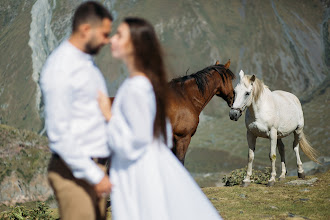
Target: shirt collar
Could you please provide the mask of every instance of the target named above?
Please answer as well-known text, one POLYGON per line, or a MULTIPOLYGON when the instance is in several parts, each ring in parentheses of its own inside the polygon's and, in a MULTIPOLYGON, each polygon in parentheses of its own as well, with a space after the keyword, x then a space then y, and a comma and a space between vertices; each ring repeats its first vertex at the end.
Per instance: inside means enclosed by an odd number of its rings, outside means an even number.
POLYGON ((93 61, 93 59, 92 55, 89 54, 82 51, 76 47, 71 43, 70 44, 69 40, 66 40, 64 43, 78 56, 84 59, 91 60, 93 61))

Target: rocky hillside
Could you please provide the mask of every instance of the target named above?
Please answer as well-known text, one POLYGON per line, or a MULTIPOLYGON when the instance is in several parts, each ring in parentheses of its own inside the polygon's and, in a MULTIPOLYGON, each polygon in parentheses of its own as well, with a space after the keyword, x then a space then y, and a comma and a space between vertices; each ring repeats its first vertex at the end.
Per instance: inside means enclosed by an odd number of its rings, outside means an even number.
POLYGON ((22 203, 28 201, 43 201, 48 199, 52 194, 52 192, 48 184, 46 177, 47 168, 50 157, 50 153, 47 146, 48 142, 47 138, 41 137, 35 133, 25 130, 20 130, 4 125, 0 125, 0 190, 1 188, 0 197, 0 204, 11 205, 17 203, 22 203))
MULTIPOLYGON (((115 18, 114 29, 124 16, 141 16, 146 18, 154 24, 167 54, 168 65, 171 77, 192 73, 214 63, 218 58, 222 64, 230 58, 232 63, 231 70, 236 73, 242 68, 247 74, 255 74, 262 79, 273 89, 284 89, 300 96, 310 92, 319 86, 329 73, 330 59, 329 36, 329 0, 321 0, 300 1, 294 0, 260 0, 254 1, 244 0, 222 1, 214 0, 196 1, 128 0, 124 1, 108 0, 101 0, 111 10, 115 18)), ((0 6, 0 123, 36 131, 41 131, 43 127, 41 94, 38 85, 39 76, 43 63, 54 48, 65 38, 70 34, 70 24, 73 11, 82 0, 72 1, 24 0, 20 1, 2 0, 0 6)), ((96 60, 107 80, 110 94, 114 95, 119 85, 126 76, 126 71, 121 64, 111 59, 109 47, 105 47, 96 60)), ((209 115, 217 116, 222 115, 217 111, 220 107, 219 101, 213 100, 204 112, 209 115)))
MULTIPOLYGON (((255 74, 273 90, 282 89, 296 94, 302 100, 305 119, 305 131, 314 147, 320 152, 320 156, 329 157, 330 134, 329 91, 330 43, 330 0, 311 0, 307 1, 289 0, 234 0, 230 1, 208 0, 199 1, 187 0, 183 1, 171 0, 127 0, 123 1, 109 0, 100 0, 115 15, 114 30, 124 16, 142 16, 152 22, 165 49, 170 78, 193 73, 219 60, 222 64, 231 59, 231 70, 237 74, 241 68, 248 74, 255 74)), ((40 71, 47 57, 60 42, 69 36, 71 19, 74 10, 83 0, 72 1, 46 0, 0 0, 0 168, 0 202, 21 202, 27 200, 46 199, 51 194, 44 176, 49 156, 46 139, 28 131, 43 132, 43 104, 38 84, 40 71), (28 130, 18 130, 7 126, 28 130)), ((189 148, 185 165, 202 186, 205 179, 213 183, 221 181, 221 175, 234 169, 245 166, 247 152, 246 131, 243 117, 237 122, 230 121, 228 117, 228 107, 220 98, 214 97, 201 115, 201 122, 189 148)), ((108 45, 95 59, 105 76, 110 94, 114 95, 127 74, 123 65, 112 59, 108 45)), ((258 138, 257 143, 255 165, 263 168, 268 164, 269 142, 258 138)), ((284 140, 289 171, 295 172, 296 168, 291 138, 284 140)), ((307 159, 302 153, 302 161, 307 163, 307 159)))

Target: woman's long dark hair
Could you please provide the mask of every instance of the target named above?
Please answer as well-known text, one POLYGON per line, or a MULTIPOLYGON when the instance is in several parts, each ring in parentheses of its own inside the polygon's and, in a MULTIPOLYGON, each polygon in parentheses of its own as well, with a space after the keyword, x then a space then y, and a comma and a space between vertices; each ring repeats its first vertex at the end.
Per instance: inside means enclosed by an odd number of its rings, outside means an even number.
POLYGON ((159 138, 163 136, 163 140, 167 143, 166 121, 167 97, 167 75, 164 64, 163 57, 163 52, 160 44, 154 29, 152 25, 147 21, 141 18, 132 17, 124 18, 124 22, 128 24, 133 45, 134 49, 134 64, 137 70, 143 72, 150 80, 154 90, 156 99, 156 115, 154 123, 154 128, 153 132, 155 138, 159 138))

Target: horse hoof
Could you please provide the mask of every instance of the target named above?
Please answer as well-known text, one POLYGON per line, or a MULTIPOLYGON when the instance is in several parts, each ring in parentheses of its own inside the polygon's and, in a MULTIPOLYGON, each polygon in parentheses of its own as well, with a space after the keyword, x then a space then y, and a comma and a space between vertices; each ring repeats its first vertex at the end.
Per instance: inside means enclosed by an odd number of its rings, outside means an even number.
POLYGON ((268 182, 267 186, 269 187, 274 186, 275 182, 276 181, 271 181, 269 182, 268 182))
POLYGON ((298 171, 298 178, 305 179, 305 173, 303 172, 304 173, 299 173, 298 171))
POLYGON ((281 177, 280 176, 279 181, 284 181, 285 179, 285 177, 281 177))
POLYGON ((242 182, 241 188, 242 187, 248 187, 250 184, 250 182, 242 182))

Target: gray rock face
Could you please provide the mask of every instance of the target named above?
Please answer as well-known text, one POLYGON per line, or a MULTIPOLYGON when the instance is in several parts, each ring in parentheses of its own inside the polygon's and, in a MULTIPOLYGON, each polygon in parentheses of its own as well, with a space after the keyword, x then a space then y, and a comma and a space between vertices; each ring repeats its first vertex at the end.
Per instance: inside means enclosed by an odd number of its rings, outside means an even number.
MULTIPOLYGON (((116 19, 114 23, 114 29, 123 17, 133 14, 147 19, 153 23, 166 52, 170 71, 170 77, 184 75, 189 68, 189 73, 193 73, 219 60, 223 64, 230 58, 232 64, 230 69, 237 73, 241 68, 248 74, 255 74, 273 89, 283 89, 294 93, 299 96, 318 87, 329 72, 329 20, 330 12, 327 4, 320 1, 305 1, 301 3, 294 1, 264 1, 257 3, 235 0, 224 4, 214 0, 208 0, 203 2, 170 0, 165 2, 160 0, 134 1, 126 1, 104 0, 104 5, 109 8, 116 19)), ((37 131, 41 130, 43 126, 43 119, 39 112, 42 105, 39 87, 37 83, 42 66, 47 57, 58 44, 70 34, 71 19, 74 9, 84 0, 74 1, 43 0, 25 1, 17 1, 3 0, 0 6, 0 51, 0 121, 5 124, 37 131)), ((108 48, 103 50, 96 59, 108 82, 110 94, 114 95, 116 90, 125 77, 125 70, 121 64, 111 58, 108 48)), ((219 104, 212 102, 207 113, 212 113, 219 109, 219 104)))
POLYGON ((313 178, 309 180, 297 180, 291 181, 285 184, 292 185, 312 185, 319 179, 317 178, 313 178))
POLYGON ((0 203, 7 205, 7 206, 16 204, 17 203, 21 203, 33 201, 44 201, 48 199, 53 193, 48 183, 45 173, 37 174, 33 177, 30 183, 25 182, 16 175, 16 172, 14 172, 9 176, 5 177, 3 181, 0 184, 1 191, 0 198, 0 203))
MULTIPOLYGON (((295 93, 300 98, 309 95, 309 99, 304 103, 305 127, 306 134, 310 134, 312 145, 323 151, 323 155, 329 156, 328 147, 330 143, 330 119, 328 111, 329 95, 329 83, 323 87, 319 87, 325 78, 329 79, 330 56, 329 21, 330 12, 328 1, 262 1, 258 2, 235 0, 220 4, 218 0, 192 1, 163 0, 127 1, 106 0, 102 1, 111 11, 115 18, 114 30, 124 16, 131 15, 141 16, 152 22, 165 49, 170 78, 193 73, 219 60, 222 64, 231 59, 231 70, 237 74, 241 68, 248 74, 255 74, 265 82, 272 90, 280 89, 295 93), (318 93, 311 92, 319 89, 318 93)), ((42 101, 37 83, 43 62, 56 46, 70 34, 70 24, 74 9, 84 0, 69 1, 49 0, 0 0, 0 124, 5 124, 38 132, 43 129, 42 101)), ((247 148, 245 137, 246 129, 236 124, 226 136, 221 135, 227 123, 228 109, 224 102, 214 97, 203 112, 208 116, 215 116, 223 121, 204 134, 210 139, 223 140, 225 144, 219 144, 219 148, 245 157, 247 148), (240 140, 242 144, 233 143, 233 139, 240 140)), ((115 95, 117 89, 127 75, 126 71, 122 64, 112 59, 109 47, 105 47, 96 58, 96 62, 105 76, 110 95, 115 95)), ((10 189, 10 184, 17 190, 25 189, 21 192, 30 199, 37 198, 37 196, 29 196, 19 173, 11 173, 12 182, 1 182, 1 191, 10 189)), ((256 150, 256 158, 268 162, 268 141, 256 150)), ((306 163, 306 176, 330 167, 306 163)), ((41 180, 41 186, 35 186, 36 195, 47 194, 46 179, 41 180)), ((295 156, 287 149, 288 169, 295 168, 295 156)), ((15 200, 19 201, 19 197, 7 196, 15 200)), ((20 195, 14 190, 12 195, 20 195)), ((291 141, 286 148, 290 150, 291 141)), ((293 175, 298 175, 295 169, 293 175)), ((203 129, 210 129, 205 125, 203 129)))
POLYGON ((320 157, 319 160, 321 164, 318 164, 312 161, 310 161, 303 163, 303 168, 306 175, 312 175, 317 173, 324 172, 330 169, 330 157, 320 157))
MULTIPOLYGON (((309 175, 313 175, 317 173, 320 173, 325 172, 330 169, 330 157, 323 156, 318 158, 321 164, 318 164, 312 161, 304 162, 303 165, 304 172, 307 176, 309 175)), ((289 172, 289 176, 293 176, 297 175, 297 170, 292 170, 289 172)))
POLYGON ((4 125, 0 125, 0 200, 0 204, 11 205, 31 201, 44 201, 54 194, 48 184, 47 173, 48 162, 51 154, 47 146, 47 140, 45 137, 41 137, 37 134, 29 131, 15 129, 4 125))

